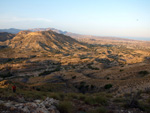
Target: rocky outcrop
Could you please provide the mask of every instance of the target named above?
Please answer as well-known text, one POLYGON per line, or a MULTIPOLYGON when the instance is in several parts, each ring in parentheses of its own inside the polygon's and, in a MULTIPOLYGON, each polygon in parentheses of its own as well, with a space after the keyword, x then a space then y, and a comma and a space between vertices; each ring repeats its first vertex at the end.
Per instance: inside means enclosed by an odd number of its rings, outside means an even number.
POLYGON ((61 113, 57 110, 56 105, 60 104, 59 103, 59 101, 52 98, 47 97, 44 101, 40 100, 35 100, 32 102, 28 102, 24 101, 20 102, 8 101, 4 101, 0 100, 0 105, 2 105, 8 108, 7 111, 6 110, 2 111, 2 110, 0 111, 4 113, 9 111, 8 110, 9 109, 14 111, 18 111, 22 113, 22 112, 25 113, 61 113))

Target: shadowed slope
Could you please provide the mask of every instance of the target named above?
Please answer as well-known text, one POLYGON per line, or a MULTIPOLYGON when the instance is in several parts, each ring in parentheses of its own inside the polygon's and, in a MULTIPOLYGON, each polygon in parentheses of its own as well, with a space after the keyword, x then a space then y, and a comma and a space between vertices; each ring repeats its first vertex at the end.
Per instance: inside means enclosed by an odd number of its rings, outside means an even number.
POLYGON ((0 35, 0 41, 4 41, 12 39, 15 35, 10 33, 5 32, 1 32, 0 35))

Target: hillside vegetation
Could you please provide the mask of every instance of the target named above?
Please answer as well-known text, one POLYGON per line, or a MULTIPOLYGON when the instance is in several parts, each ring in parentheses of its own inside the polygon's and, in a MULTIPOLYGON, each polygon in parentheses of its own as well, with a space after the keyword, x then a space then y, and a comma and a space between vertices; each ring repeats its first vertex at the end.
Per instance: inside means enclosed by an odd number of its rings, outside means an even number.
POLYGON ((149 108, 150 104, 149 100, 150 98, 150 42, 120 39, 106 38, 99 39, 95 38, 82 38, 74 37, 74 38, 49 30, 47 31, 38 31, 34 32, 28 31, 21 31, 12 38, 9 42, 10 43, 2 42, 0 44, 6 47, 0 49, 0 88, 1 93, 0 98, 5 101, 8 100, 17 101, 18 96, 22 96, 27 101, 33 101, 36 99, 40 99, 44 101, 47 97, 53 98, 60 101, 57 108, 60 113, 127 113, 144 113, 150 112, 149 108), (17 93, 13 94, 10 87, 15 83, 17 87, 17 93))

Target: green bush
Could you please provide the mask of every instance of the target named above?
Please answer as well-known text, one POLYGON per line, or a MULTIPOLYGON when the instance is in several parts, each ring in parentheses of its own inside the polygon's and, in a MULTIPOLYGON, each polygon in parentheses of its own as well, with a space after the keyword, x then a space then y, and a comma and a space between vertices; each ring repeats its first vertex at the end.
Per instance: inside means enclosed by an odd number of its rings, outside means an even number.
POLYGON ((61 101, 57 107, 60 112, 61 113, 72 113, 73 111, 73 106, 71 102, 67 101, 62 101, 62 103, 61 101))
POLYGON ((148 113, 150 113, 150 104, 146 102, 141 102, 143 101, 139 102, 139 109, 148 113))
POLYGON ((110 89, 113 85, 111 84, 107 84, 103 87, 106 89, 110 89))
POLYGON ((92 85, 91 86, 91 90, 92 90, 97 86, 92 85))
POLYGON ((150 73, 147 71, 140 71, 139 74, 142 75, 146 75, 150 73))
POLYGON ((86 82, 82 82, 84 81, 80 82, 80 84, 75 86, 81 93, 87 93, 85 92, 89 91, 89 85, 86 85, 86 82))
POLYGON ((125 98, 126 102, 125 107, 128 108, 139 108, 140 106, 139 105, 139 101, 138 101, 141 97, 141 92, 136 92, 138 93, 130 94, 125 94, 125 98))
POLYGON ((9 71, 8 73, 4 74, 0 74, 0 77, 5 78, 13 76, 9 71))
POLYGON ((85 101, 86 104, 92 105, 96 104, 96 102, 94 98, 95 97, 89 96, 91 97, 86 97, 84 101, 85 101))
POLYGON ((36 89, 37 91, 41 91, 41 90, 38 86, 36 89))
POLYGON ((107 77, 107 81, 108 80, 111 78, 107 77))
POLYGON ((125 71, 122 69, 120 69, 120 72, 125 71))
POLYGON ((40 72, 39 76, 47 75, 52 73, 52 71, 45 71, 41 73, 40 72))
POLYGON ((79 85, 85 85, 87 83, 83 81, 79 83, 81 84, 79 85))
POLYGON ((75 79, 76 77, 77 76, 73 76, 72 79, 75 79))

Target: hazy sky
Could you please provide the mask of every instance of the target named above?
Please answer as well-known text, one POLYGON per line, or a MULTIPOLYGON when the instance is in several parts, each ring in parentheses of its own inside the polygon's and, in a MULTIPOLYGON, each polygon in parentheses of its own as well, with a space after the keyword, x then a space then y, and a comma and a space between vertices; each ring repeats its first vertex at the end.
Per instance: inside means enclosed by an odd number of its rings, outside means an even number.
POLYGON ((150 39, 150 0, 0 0, 0 29, 7 28, 18 28, 22 29, 35 28, 44 28, 51 27, 76 33, 85 34, 104 36, 138 37, 142 37, 150 39))

